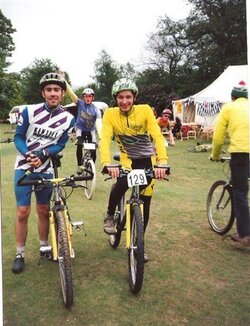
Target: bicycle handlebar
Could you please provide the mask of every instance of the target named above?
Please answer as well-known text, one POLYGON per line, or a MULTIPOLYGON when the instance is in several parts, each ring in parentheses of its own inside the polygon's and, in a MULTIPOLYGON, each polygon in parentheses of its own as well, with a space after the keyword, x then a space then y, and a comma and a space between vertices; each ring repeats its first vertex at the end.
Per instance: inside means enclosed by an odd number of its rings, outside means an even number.
MULTIPOLYGON (((108 167, 111 168, 118 168, 119 170, 119 176, 118 178, 126 177, 130 171, 122 169, 121 165, 119 164, 111 164, 113 165, 104 166, 103 171, 102 169, 102 174, 108 174, 108 167)), ((145 169, 145 173, 147 177, 150 177, 155 178, 154 169, 152 168, 148 168, 150 169, 145 169)), ((154 165, 154 168, 161 168, 165 169, 165 175, 170 175, 170 166, 164 167, 156 165, 154 165)), ((107 178, 106 177, 105 181, 111 179, 111 177, 107 178)), ((167 179, 166 179, 164 180, 169 180, 167 179)))
POLYGON ((63 186, 77 187, 78 186, 74 184, 75 181, 79 181, 92 180, 93 177, 91 175, 87 175, 75 176, 73 175, 68 177, 60 178, 56 178, 46 179, 42 178, 38 179, 33 179, 25 180, 26 177, 32 173, 30 170, 28 170, 25 175, 20 178, 17 182, 18 187, 19 186, 36 185, 46 185, 59 183, 57 184, 63 184, 63 186))

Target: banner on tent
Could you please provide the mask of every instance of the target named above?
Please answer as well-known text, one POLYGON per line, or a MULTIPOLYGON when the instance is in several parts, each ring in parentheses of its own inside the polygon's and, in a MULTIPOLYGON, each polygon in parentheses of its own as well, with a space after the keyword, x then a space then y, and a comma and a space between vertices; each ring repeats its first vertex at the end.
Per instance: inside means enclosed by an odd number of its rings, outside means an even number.
POLYGON ((197 103, 197 114, 201 116, 213 116, 220 112, 221 110, 221 103, 219 102, 203 102, 201 103, 197 103))

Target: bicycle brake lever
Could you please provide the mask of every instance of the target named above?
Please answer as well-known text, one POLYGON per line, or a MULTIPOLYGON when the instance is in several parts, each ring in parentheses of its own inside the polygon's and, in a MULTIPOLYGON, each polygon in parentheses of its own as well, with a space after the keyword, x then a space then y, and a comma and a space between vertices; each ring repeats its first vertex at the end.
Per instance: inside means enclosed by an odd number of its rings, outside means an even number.
POLYGON ((112 177, 108 177, 103 180, 106 181, 112 179, 112 177))

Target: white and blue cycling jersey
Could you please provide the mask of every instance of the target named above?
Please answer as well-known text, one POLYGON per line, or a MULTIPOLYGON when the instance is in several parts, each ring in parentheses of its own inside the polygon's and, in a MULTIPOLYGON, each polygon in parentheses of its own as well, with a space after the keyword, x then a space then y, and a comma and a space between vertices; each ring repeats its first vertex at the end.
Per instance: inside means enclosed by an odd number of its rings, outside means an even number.
POLYGON ((77 103, 78 109, 78 113, 76 123, 76 127, 81 130, 84 131, 91 131, 95 130, 96 125, 96 120, 100 118, 101 118, 101 113, 100 109, 96 107, 93 103, 91 104, 86 104, 83 100, 79 99, 78 99, 77 103))
POLYGON ((49 173, 53 172, 50 156, 54 155, 61 151, 64 148, 69 136, 68 134, 74 126, 75 122, 74 116, 59 106, 51 112, 46 103, 33 106, 31 107, 27 106, 23 111, 19 119, 14 138, 14 142, 17 149, 18 153, 15 163, 15 169, 20 170, 28 170, 30 166, 25 157, 25 153, 32 151, 39 151, 45 149, 49 156, 40 167, 36 169, 36 172, 49 173))

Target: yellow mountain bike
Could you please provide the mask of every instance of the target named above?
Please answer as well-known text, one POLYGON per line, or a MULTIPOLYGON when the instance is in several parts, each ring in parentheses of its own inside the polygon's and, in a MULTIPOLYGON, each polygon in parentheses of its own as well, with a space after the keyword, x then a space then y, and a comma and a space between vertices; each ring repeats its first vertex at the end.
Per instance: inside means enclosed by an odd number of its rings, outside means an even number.
POLYGON ((79 176, 72 176, 60 178, 58 176, 58 157, 53 159, 54 174, 54 178, 50 179, 39 178, 37 179, 28 179, 28 176, 33 172, 29 171, 16 183, 20 186, 29 185, 34 185, 34 191, 38 191, 43 187, 53 187, 53 194, 52 199, 53 205, 50 211, 50 241, 51 245, 47 246, 41 247, 42 253, 48 259, 58 262, 59 272, 63 297, 63 301, 66 308, 70 308, 73 303, 73 288, 72 269, 71 258, 75 258, 75 254, 72 245, 73 228, 78 229, 82 227, 84 223, 83 221, 73 222, 70 216, 66 201, 68 197, 72 194, 74 188, 81 187, 83 185, 76 184, 75 181, 91 180, 92 176, 86 174, 79 176), (71 192, 67 194, 66 188, 70 188, 71 192))
MULTIPOLYGON (((115 234, 109 236, 109 240, 110 244, 114 249, 117 248, 120 242, 122 230, 126 232, 126 246, 128 254, 129 280, 130 289, 133 294, 138 294, 142 287, 144 275, 144 235, 143 212, 143 201, 139 199, 140 193, 139 186, 148 184, 147 177, 155 178, 153 169, 149 169, 145 170, 141 169, 133 169, 132 171, 128 171, 121 169, 121 165, 116 164, 112 165, 108 167, 118 167, 120 171, 119 179, 126 177, 128 182, 128 187, 131 188, 131 194, 129 199, 125 202, 125 194, 117 206, 114 216, 115 228, 116 229, 115 234)), ((170 166, 166 171, 166 175, 170 175, 170 166)), ((105 167, 102 173, 109 173, 105 167)), ((112 179, 109 177, 104 180, 112 179)))

